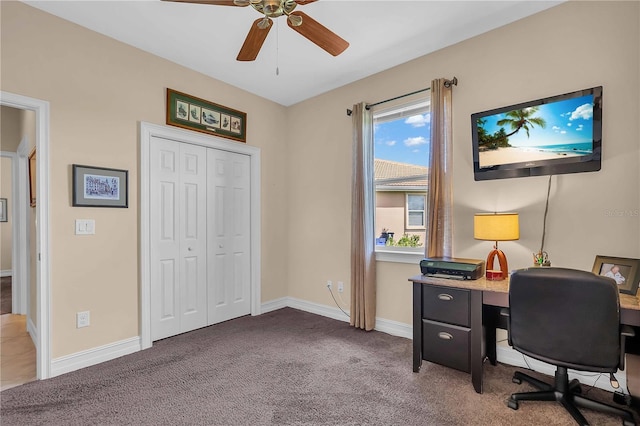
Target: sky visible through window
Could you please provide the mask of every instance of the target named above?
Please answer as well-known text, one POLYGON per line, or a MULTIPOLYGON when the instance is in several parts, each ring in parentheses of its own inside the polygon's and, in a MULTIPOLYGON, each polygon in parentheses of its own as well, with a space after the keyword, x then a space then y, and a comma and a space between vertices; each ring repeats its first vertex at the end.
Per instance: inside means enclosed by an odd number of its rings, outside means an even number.
POLYGON ((375 158, 423 166, 427 167, 429 158, 430 118, 430 114, 419 114, 408 117, 404 117, 400 119, 375 124, 374 131, 374 139, 375 147, 374 152, 375 158))

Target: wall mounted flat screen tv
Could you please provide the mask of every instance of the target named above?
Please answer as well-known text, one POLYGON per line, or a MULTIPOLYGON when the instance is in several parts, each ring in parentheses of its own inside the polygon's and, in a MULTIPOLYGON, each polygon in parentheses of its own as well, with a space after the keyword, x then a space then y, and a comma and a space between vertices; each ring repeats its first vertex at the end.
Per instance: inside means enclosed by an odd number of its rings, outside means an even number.
POLYGON ((475 181, 484 180, 597 171, 601 169, 602 105, 603 88, 599 86, 574 92, 472 114, 471 116, 474 170, 475 181))

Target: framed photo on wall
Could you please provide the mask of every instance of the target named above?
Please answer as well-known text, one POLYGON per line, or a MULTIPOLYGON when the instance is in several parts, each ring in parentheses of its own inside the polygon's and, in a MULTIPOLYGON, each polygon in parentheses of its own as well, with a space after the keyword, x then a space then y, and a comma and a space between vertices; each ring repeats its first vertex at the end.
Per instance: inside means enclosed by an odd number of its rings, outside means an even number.
POLYGON ((611 278, 615 280, 618 286, 619 292, 627 294, 636 295, 640 280, 640 259, 614 257, 597 255, 592 270, 593 273, 611 278))
POLYGON ((0 198, 0 222, 8 222, 8 213, 7 202, 7 198, 0 198))
POLYGON ((128 208, 128 171, 116 169, 78 165, 74 164, 72 167, 72 205, 75 207, 103 207, 128 208))
POLYGON ((230 139, 246 143, 247 114, 203 99, 167 88, 166 111, 166 124, 230 139))

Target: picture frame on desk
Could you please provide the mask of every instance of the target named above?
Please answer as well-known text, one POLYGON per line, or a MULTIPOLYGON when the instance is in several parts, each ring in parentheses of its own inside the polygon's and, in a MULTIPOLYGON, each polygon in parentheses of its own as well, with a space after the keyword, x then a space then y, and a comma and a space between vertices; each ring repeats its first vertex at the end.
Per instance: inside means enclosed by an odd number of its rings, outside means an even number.
POLYGON ((618 285, 619 292, 625 294, 636 295, 640 282, 640 259, 605 256, 597 255, 593 267, 592 272, 599 275, 609 277, 615 280, 618 285))

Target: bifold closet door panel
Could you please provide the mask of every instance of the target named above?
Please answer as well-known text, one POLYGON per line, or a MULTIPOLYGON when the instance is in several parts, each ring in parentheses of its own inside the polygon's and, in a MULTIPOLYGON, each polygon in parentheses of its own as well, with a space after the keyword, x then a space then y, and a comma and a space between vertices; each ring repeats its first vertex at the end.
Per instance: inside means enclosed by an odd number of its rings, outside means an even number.
POLYGON ((151 213, 150 217, 151 307, 151 324, 152 340, 157 340, 202 327, 207 325, 206 283, 207 279, 206 252, 206 191, 207 179, 206 148, 154 137, 150 146, 150 193, 151 213))
POLYGON ((207 201, 208 221, 208 291, 209 325, 251 313, 250 287, 251 283, 250 217, 251 205, 250 201, 251 179, 250 156, 219 150, 211 149, 207 151, 208 173, 207 201))

